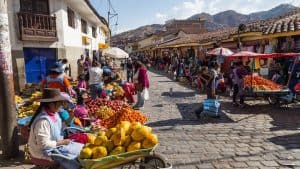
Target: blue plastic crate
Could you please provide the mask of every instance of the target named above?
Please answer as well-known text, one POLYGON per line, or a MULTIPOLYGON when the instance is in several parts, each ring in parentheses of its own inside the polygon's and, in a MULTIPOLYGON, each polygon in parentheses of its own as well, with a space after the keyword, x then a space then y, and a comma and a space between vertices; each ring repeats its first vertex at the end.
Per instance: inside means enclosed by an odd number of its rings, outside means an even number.
POLYGON ((220 113, 220 105, 221 105, 219 101, 214 99, 207 99, 203 101, 203 112, 201 113, 205 113, 204 114, 209 116, 216 117, 220 116, 219 111, 220 113))

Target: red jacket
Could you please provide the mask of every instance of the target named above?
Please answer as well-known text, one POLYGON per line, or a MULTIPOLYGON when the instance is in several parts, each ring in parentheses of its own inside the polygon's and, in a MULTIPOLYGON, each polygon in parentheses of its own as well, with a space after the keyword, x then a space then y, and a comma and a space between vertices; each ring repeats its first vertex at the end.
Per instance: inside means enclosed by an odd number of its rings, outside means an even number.
POLYGON ((139 70, 138 79, 138 83, 141 84, 142 84, 143 88, 148 88, 150 87, 149 78, 148 80, 147 70, 145 66, 142 66, 139 70))

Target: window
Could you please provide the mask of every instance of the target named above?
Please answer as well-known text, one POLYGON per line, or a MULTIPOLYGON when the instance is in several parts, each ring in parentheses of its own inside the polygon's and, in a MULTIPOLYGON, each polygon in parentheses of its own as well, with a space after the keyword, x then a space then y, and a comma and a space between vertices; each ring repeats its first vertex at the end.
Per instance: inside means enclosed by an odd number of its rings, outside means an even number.
POLYGON ((96 28, 94 27, 92 27, 92 35, 95 39, 96 37, 96 28))
POLYGON ((20 0, 20 11, 23 12, 38 14, 50 15, 49 14, 49 5, 48 0, 20 0))
POLYGON ((81 19, 81 30, 83 33, 87 33, 87 22, 85 20, 81 19))
POLYGON ((75 28, 75 16, 74 11, 69 8, 67 9, 68 21, 68 25, 73 28, 75 28))

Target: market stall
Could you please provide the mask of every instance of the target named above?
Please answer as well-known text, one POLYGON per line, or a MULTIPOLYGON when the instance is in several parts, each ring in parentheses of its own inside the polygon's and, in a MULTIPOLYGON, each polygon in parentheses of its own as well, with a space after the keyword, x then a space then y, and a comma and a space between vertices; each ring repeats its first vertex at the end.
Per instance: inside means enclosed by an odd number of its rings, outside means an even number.
MULTIPOLYGON (((89 99, 85 102, 85 106, 88 112, 88 116, 76 121, 75 117, 75 112, 72 110, 68 111, 74 115, 73 123, 64 129, 64 137, 80 143, 85 144, 78 157, 78 161, 82 167, 87 169, 100 168, 113 168, 119 166, 140 166, 140 168, 172 168, 172 164, 171 166, 162 155, 155 153, 155 149, 159 143, 158 136, 153 132, 151 128, 145 125, 148 119, 143 113, 131 108, 124 97, 125 93, 120 84, 115 82, 112 82, 105 85, 105 92, 110 93, 108 98, 100 98, 93 100, 89 99)), ((41 92, 35 92, 25 101, 20 97, 16 95, 16 103, 21 106, 18 109, 18 125, 24 142, 27 142, 29 134, 27 125, 30 121, 33 114, 39 106, 38 100, 42 94, 41 92)), ((36 159, 32 159, 27 148, 26 148, 25 156, 26 160, 33 162, 33 164, 39 165, 41 164, 35 162, 36 159)))
MULTIPOLYGON (((262 76, 265 75, 264 70, 260 70, 259 73, 253 71, 255 70, 257 71, 256 64, 255 66, 256 60, 257 59, 263 59, 278 58, 289 57, 293 58, 297 60, 296 56, 300 56, 300 54, 296 53, 280 53, 264 54, 260 54, 246 51, 242 51, 229 56, 226 58, 231 60, 236 59, 242 59, 243 57, 247 57, 248 59, 252 59, 251 74, 244 77, 245 92, 245 96, 248 97, 252 97, 256 98, 260 97, 266 99, 271 104, 277 104, 283 96, 289 95, 292 89, 288 88, 289 84, 289 81, 286 86, 278 84, 273 81, 262 76)), ((294 64, 296 63, 295 61, 294 64)))

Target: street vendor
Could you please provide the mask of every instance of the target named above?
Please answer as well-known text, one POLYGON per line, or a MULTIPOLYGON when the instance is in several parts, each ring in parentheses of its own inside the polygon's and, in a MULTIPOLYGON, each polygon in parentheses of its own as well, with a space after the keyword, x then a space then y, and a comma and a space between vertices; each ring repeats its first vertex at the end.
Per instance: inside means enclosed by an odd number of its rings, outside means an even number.
POLYGON ((54 64, 54 65, 50 70, 50 75, 47 76, 46 79, 43 80, 41 85, 43 89, 44 88, 53 88, 58 89, 62 92, 64 92, 70 94, 71 94, 72 90, 72 87, 69 80, 68 81, 68 77, 65 75, 62 63, 58 62, 54 64))
POLYGON ((234 86, 233 97, 233 105, 236 106, 241 105, 239 106, 244 107, 244 83, 243 78, 251 72, 248 72, 246 68, 244 67, 242 62, 238 62, 237 64, 236 62, 236 68, 233 69, 233 82, 234 86), (240 100, 239 105, 236 101, 237 96, 241 97, 240 98, 240 100))
POLYGON ((42 161, 51 163, 53 160, 58 163, 65 168, 80 168, 75 160, 79 154, 84 144, 75 143, 68 139, 64 139, 63 134, 62 120, 59 114, 60 109, 64 101, 66 101, 66 97, 61 96, 60 90, 56 89, 45 88, 43 91, 43 96, 39 101, 41 102, 40 106, 32 118, 29 124, 30 130, 28 145, 29 145, 29 151, 32 157, 32 159, 36 159, 42 161), (64 156, 74 160, 68 160, 59 158, 56 156, 52 156, 56 154, 64 156))

